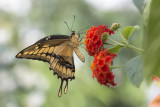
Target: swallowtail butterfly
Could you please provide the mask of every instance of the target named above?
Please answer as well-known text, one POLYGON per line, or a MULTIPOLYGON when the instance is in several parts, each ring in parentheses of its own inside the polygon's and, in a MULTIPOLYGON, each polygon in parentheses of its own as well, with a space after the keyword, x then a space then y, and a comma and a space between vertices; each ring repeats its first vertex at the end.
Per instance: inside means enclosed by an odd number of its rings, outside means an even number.
POLYGON ((32 45, 19 52, 16 56, 16 58, 24 58, 29 59, 38 60, 42 61, 47 62, 50 64, 50 70, 53 70, 53 74, 59 76, 57 77, 61 79, 61 83, 58 94, 59 98, 62 94, 62 86, 64 81, 66 81, 66 82, 64 90, 65 95, 67 93, 68 85, 68 81, 74 79, 75 79, 75 68, 73 54, 73 50, 82 62, 85 62, 85 59, 83 55, 80 51, 79 49, 79 45, 80 35, 76 34, 76 32, 74 31, 72 31, 71 36, 65 35, 52 35, 48 37, 43 38, 38 41, 32 45))

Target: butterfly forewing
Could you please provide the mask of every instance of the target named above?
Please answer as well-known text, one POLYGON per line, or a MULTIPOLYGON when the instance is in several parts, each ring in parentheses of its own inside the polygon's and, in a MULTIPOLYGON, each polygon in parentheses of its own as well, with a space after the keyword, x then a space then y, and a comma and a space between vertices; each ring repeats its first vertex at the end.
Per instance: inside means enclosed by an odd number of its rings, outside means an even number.
POLYGON ((34 44, 26 48, 20 52, 16 55, 16 58, 24 58, 37 60, 41 60, 45 62, 49 62, 51 57, 52 52, 61 44, 64 42, 69 41, 69 36, 65 35, 51 35, 53 36, 46 37, 38 41, 34 44))

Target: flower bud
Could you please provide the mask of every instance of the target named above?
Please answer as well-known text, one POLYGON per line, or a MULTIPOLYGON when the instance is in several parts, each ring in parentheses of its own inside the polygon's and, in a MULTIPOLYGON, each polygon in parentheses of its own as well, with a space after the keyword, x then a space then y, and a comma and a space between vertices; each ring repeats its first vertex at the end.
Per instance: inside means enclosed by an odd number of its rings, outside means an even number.
POLYGON ((121 27, 119 23, 113 23, 111 27, 111 30, 115 31, 119 29, 121 27))
POLYGON ((102 34, 102 41, 105 41, 107 39, 108 35, 108 33, 106 32, 102 34))

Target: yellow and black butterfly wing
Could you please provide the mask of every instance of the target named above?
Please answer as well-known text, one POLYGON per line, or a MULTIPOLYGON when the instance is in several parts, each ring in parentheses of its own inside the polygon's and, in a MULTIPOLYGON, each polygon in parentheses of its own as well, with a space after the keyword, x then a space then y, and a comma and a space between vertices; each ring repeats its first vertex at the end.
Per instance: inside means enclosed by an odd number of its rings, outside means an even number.
POLYGON ((16 58, 24 58, 29 59, 38 60, 46 62, 49 62, 51 57, 52 52, 61 44, 65 42, 70 40, 70 38, 69 40, 70 36, 64 35, 51 35, 51 36, 43 38, 35 43, 35 44, 32 45, 19 52, 16 56, 16 58))
POLYGON ((60 97, 62 94, 62 88, 63 82, 65 79, 66 83, 64 90, 64 93, 67 93, 68 86, 68 82, 69 78, 71 80, 75 78, 74 73, 75 73, 75 69, 73 57, 73 50, 72 46, 69 45, 69 42, 71 41, 67 41, 63 43, 55 49, 51 56, 50 63, 50 69, 53 70, 54 74, 57 74, 58 78, 61 78, 61 83, 58 95, 60 97))

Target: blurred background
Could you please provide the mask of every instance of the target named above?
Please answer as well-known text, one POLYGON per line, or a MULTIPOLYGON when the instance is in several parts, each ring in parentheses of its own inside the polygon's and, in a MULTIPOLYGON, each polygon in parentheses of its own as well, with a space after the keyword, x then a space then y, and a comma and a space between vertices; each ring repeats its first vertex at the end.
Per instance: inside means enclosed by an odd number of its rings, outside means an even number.
MULTIPOLYGON (((83 63, 74 55, 75 58, 76 76, 75 80, 69 82, 69 86, 68 93, 60 98, 58 96, 60 81, 49 69, 49 64, 39 61, 22 59, 16 59, 15 57, 18 52, 42 38, 54 34, 65 34, 70 35, 70 32, 64 22, 65 21, 71 26, 73 19, 73 15, 77 16, 73 28, 76 32, 77 31, 88 26, 108 25, 109 27, 116 22, 121 24, 121 29, 128 25, 134 26, 136 25, 143 26, 143 15, 142 15, 144 0, 141 3, 139 7, 135 6, 135 2, 131 0, 0 0, 0 107, 90 107, 88 106, 97 107, 146 107, 151 100, 160 92, 160 88, 154 83, 147 87, 144 81, 139 88, 132 85, 126 76, 124 69, 114 69, 113 71, 116 76, 115 79, 118 85, 110 88, 100 85, 97 80, 92 78, 92 72, 90 69, 90 65, 93 59, 86 52, 83 45, 81 46, 81 50, 87 61, 83 63)), ((138 53, 130 49, 122 49, 118 54, 114 61, 114 65, 123 65, 130 59, 136 56, 138 53)), ((141 28, 139 31, 135 31, 133 35, 130 38, 131 43, 138 47, 143 48, 143 33, 141 28)), ((112 37, 118 40, 115 33, 112 37)), ((85 34, 81 35, 85 37, 85 34)))

